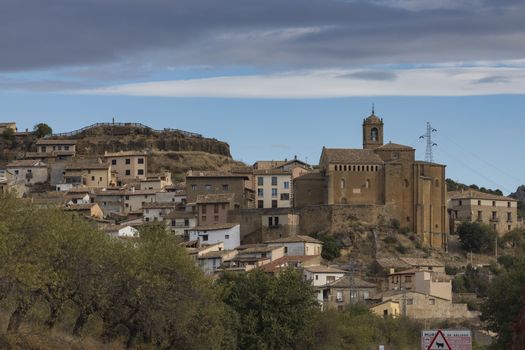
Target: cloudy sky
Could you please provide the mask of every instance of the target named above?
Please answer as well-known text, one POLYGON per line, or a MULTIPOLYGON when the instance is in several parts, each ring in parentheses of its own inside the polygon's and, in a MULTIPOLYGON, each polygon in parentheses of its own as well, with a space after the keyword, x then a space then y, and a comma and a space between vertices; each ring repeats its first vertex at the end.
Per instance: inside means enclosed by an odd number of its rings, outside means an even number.
POLYGON ((360 124, 375 102, 377 113, 385 119, 387 139, 417 146, 419 156, 424 157, 424 145, 417 140, 429 120, 437 129, 436 161, 448 164, 448 175, 458 180, 511 191, 524 181, 525 166, 521 160, 525 122, 523 118, 525 83, 525 3, 517 0, 179 0, 164 1, 112 0, 76 1, 2 0, 0 6, 0 120, 16 120, 22 128, 31 128, 34 123, 45 120, 57 131, 66 131, 99 121, 140 121, 158 128, 179 127, 229 141, 234 156, 247 162, 298 155, 316 163, 322 146, 360 147, 360 124))

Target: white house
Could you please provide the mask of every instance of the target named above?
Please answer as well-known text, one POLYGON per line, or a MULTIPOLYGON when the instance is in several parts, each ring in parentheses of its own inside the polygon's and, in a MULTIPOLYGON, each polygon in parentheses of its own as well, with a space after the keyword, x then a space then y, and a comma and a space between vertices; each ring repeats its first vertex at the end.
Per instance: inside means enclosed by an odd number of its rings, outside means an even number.
POLYGON ((333 282, 345 276, 346 271, 339 269, 327 266, 311 266, 309 267, 305 267, 303 271, 303 275, 304 279, 308 281, 312 281, 312 285, 315 287, 320 287, 333 282))
POLYGON ((322 251, 322 242, 309 236, 295 235, 296 236, 291 236, 277 239, 266 242, 269 246, 285 246, 285 255, 288 256, 318 255, 321 255, 322 251))
POLYGON ((174 210, 169 213, 166 217, 169 226, 171 230, 175 235, 184 236, 188 236, 189 230, 195 228, 197 225, 197 217, 195 213, 186 211, 182 211, 174 210))
POLYGON ((169 213, 176 209, 177 203, 171 202, 154 202, 150 203, 143 203, 142 208, 144 221, 148 222, 155 221, 164 221, 167 217, 169 213))
POLYGON ((240 245, 240 225, 237 223, 226 223, 224 224, 215 224, 203 226, 199 226, 189 230, 189 241, 198 240, 202 244, 213 244, 223 242, 226 250, 234 249, 240 245))
POLYGON ((254 170, 255 184, 257 200, 257 208, 287 208, 291 207, 292 199, 292 174, 288 171, 273 169, 266 169, 264 170, 254 170))
POLYGON ((139 237, 139 230, 129 225, 111 225, 113 226, 108 226, 106 229, 106 233, 111 236, 113 237, 124 238, 128 238, 139 237))
POLYGON ((46 164, 38 160, 16 160, 7 164, 7 168, 8 172, 11 176, 10 181, 13 183, 23 183, 29 185, 40 183, 44 183, 48 181, 48 169, 46 164))

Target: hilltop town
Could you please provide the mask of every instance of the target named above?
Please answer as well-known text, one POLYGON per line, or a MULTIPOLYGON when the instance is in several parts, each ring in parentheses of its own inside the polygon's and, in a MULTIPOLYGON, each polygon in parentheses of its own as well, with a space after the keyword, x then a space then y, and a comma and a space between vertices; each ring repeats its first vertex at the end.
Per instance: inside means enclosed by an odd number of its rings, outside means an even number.
MULTIPOLYGON (((484 297, 476 287, 464 287, 470 277, 491 279, 491 268, 497 263, 498 243, 473 251, 465 251, 465 242, 457 236, 463 225, 484 223, 505 245, 507 234, 524 228, 518 210, 520 200, 470 187, 447 189, 446 165, 415 160, 415 148, 383 140, 388 123, 373 113, 362 120, 363 147, 359 149, 323 147, 318 164, 309 164, 293 155, 289 159, 263 160, 247 165, 232 159, 228 144, 196 134, 174 129, 154 130, 142 124, 122 123, 96 124, 71 133, 53 134, 45 131, 18 131, 16 123, 0 123, 0 135, 2 147, 0 170, 0 194, 15 196, 34 206, 58 208, 83 220, 111 237, 127 241, 139 239, 143 229, 151 225, 161 225, 178 239, 195 265, 212 280, 225 273, 245 273, 258 270, 276 276, 288 268, 298 269, 315 290, 319 309, 324 310, 342 310, 350 305, 361 304, 380 317, 406 317, 420 321, 457 323, 481 329, 479 305, 484 297)), ((499 246, 501 255, 510 245, 499 246)))

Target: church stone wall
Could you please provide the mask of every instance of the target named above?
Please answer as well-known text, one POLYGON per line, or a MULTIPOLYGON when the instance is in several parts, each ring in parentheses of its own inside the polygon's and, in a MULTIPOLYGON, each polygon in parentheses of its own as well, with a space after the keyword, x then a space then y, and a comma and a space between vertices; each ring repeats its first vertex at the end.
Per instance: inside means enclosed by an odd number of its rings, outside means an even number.
POLYGON ((328 204, 382 204, 384 201, 384 174, 382 166, 374 165, 360 166, 366 170, 363 171, 329 171, 329 186, 337 190, 332 191, 333 194, 329 200, 328 204))

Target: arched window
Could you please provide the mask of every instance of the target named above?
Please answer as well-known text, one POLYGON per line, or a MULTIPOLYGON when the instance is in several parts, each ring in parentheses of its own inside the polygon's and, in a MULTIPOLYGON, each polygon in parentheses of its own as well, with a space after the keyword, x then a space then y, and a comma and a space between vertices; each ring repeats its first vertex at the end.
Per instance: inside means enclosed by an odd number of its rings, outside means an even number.
POLYGON ((366 189, 370 188, 370 181, 368 178, 365 183, 365 188, 368 188, 366 189))
POLYGON ((347 171, 347 165, 344 165, 344 171, 347 171))
POLYGON ((435 186, 438 187, 439 187, 440 183, 438 179, 436 179, 435 182, 435 186))
POLYGON ((341 204, 347 204, 347 200, 344 196, 342 199, 341 197, 341 204))
POLYGON ((378 139, 378 129, 374 127, 374 128, 371 129, 371 135, 370 137, 371 141, 377 141, 378 139))
POLYGON ((341 184, 341 189, 345 189, 345 184, 346 186, 345 181, 345 179, 341 179, 340 186, 341 184))
POLYGON ((407 188, 409 187, 409 182, 406 178, 404 181, 404 187, 407 188))

